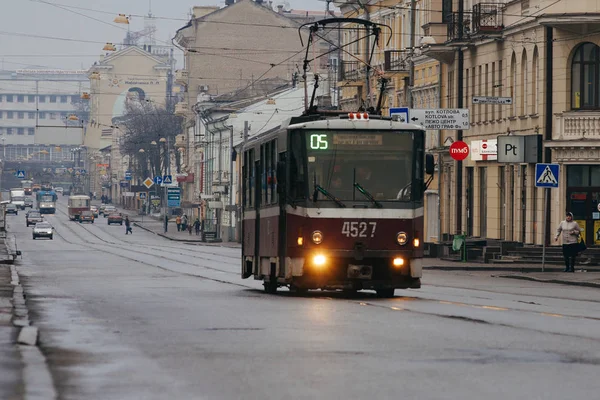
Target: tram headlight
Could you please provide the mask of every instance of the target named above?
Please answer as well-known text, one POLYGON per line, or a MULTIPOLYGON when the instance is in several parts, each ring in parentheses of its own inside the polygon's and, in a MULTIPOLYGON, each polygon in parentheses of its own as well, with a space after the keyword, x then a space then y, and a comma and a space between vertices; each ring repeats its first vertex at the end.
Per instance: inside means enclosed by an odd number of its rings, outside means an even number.
POLYGON ((404 259, 399 257, 397 257, 393 259, 393 265, 396 267, 400 267, 404 265, 404 259))
POLYGON ((322 243, 323 239, 323 233, 317 230, 312 233, 312 239, 313 243, 318 244, 322 243))
POLYGON ((399 232, 396 237, 397 243, 400 245, 404 245, 407 243, 408 239, 408 237, 406 233, 404 232, 399 232))
POLYGON ((420 244, 420 240, 417 238, 416 237, 413 241, 413 246, 416 248, 418 248, 420 244))
POLYGON ((320 254, 314 256, 313 261, 314 265, 320 267, 324 266, 326 262, 326 258, 324 255, 320 254))

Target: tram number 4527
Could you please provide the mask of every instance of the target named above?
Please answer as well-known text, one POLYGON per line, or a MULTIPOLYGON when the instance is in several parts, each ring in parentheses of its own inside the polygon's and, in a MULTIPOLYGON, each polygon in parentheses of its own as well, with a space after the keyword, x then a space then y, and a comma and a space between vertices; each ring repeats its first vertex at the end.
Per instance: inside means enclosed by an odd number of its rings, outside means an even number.
POLYGON ((359 237, 363 238, 370 237, 374 237, 375 235, 377 224, 376 222, 359 222, 357 221, 351 222, 348 221, 343 223, 341 234, 345 236, 354 238, 359 237))

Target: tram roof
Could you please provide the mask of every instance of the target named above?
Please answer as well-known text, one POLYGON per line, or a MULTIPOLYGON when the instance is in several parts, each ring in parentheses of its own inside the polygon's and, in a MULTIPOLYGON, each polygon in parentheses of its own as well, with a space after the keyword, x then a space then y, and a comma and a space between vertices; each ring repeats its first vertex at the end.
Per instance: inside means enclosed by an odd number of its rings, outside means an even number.
POLYGON ((347 119, 338 119, 333 118, 329 119, 324 119, 295 123, 292 119, 286 129, 319 129, 342 130, 418 130, 422 131, 426 130, 421 125, 409 124, 388 119, 351 120, 347 119))

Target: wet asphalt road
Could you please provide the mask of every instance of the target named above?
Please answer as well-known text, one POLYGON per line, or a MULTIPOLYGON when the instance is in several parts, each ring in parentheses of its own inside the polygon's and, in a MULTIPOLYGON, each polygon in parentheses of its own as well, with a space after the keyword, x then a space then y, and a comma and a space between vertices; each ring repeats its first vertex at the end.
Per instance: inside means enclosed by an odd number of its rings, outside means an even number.
POLYGON ((378 299, 368 292, 351 299, 332 293, 315 292, 299 298, 282 289, 276 297, 263 294, 259 282, 239 279, 239 249, 192 245, 172 242, 134 228, 134 235, 125 236, 125 226, 108 226, 102 217, 90 226, 67 221, 65 203, 61 198, 58 213, 47 218, 57 228, 54 240, 33 240, 23 213, 7 219, 24 255, 19 270, 26 289, 32 322, 40 328, 41 347, 48 360, 58 393, 62 399, 361 399, 595 399, 600 391, 600 290, 494 278, 484 273, 426 271, 421 290, 397 290, 395 299, 378 299))

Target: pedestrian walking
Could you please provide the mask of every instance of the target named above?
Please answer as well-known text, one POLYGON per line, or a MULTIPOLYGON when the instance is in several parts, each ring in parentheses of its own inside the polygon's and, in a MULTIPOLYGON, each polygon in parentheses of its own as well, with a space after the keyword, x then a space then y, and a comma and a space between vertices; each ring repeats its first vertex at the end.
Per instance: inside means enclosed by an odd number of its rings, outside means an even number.
POLYGON ((194 222, 195 234, 198 236, 200 233, 200 228, 201 224, 199 218, 196 218, 194 222))
POLYGON ((189 233, 190 236, 192 233, 193 225, 191 224, 190 223, 187 227, 187 229, 189 233))
POLYGON ((179 214, 176 218, 177 231, 181 231, 181 227, 182 219, 180 215, 179 214))
POLYGON ((182 218, 182 230, 185 231, 187 230, 188 224, 188 220, 187 215, 184 214, 182 218))
POLYGON ((168 231, 168 222, 169 220, 168 215, 165 215, 164 224, 164 233, 167 233, 168 231))
POLYGON ((561 221, 556 231, 555 241, 558 241, 560 235, 562 238, 562 248, 565 265, 565 269, 564 272, 574 272, 576 258, 578 251, 578 240, 581 232, 578 223, 573 220, 573 214, 567 211, 565 220, 561 221))
POLYGON ((131 223, 127 215, 125 218, 126 234, 132 234, 132 230, 131 223))

